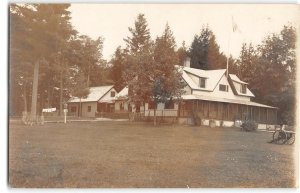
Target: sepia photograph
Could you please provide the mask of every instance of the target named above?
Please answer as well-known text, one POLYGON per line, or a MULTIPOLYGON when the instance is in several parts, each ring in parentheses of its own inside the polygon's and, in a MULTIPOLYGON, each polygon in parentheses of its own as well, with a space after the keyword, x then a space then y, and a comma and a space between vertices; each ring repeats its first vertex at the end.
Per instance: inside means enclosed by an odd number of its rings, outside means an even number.
POLYGON ((299 147, 296 107, 297 79, 296 50, 300 7, 296 4, 164 4, 44 3, 9 3, 8 8, 8 135, 8 186, 12 188, 294 188, 298 188, 299 147))

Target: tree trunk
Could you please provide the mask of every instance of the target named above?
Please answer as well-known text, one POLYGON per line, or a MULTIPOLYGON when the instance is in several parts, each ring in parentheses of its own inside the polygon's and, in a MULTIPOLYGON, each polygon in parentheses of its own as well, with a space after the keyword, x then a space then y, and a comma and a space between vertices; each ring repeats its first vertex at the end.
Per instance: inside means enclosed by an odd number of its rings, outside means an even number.
POLYGON ((47 99, 48 105, 47 103, 47 108, 51 108, 52 105, 51 104, 52 97, 51 96, 53 89, 53 87, 51 90, 50 84, 48 81, 48 90, 47 92, 48 96, 47 97, 48 101, 47 99))
POLYGON ((27 105, 27 85, 28 84, 24 83, 23 97, 24 103, 24 112, 28 112, 27 105))
POLYGON ((39 112, 41 112, 44 106, 44 101, 45 103, 44 97, 44 93, 42 93, 44 92, 40 93, 40 99, 37 107, 39 108, 37 108, 39 112))
POLYGON ((80 99, 79 108, 79 117, 81 117, 82 113, 81 99, 82 98, 78 98, 80 99))
POLYGON ((60 103, 59 107, 60 111, 59 109, 59 115, 61 116, 64 114, 62 113, 63 107, 63 72, 61 69, 60 76, 60 101, 59 105, 60 103))
POLYGON ((34 74, 33 81, 32 96, 31 111, 31 115, 32 121, 36 121, 37 109, 37 103, 38 87, 38 83, 39 67, 40 63, 39 62, 41 61, 37 60, 34 65, 34 74))
POLYGON ((87 80, 87 87, 89 87, 90 77, 90 64, 88 67, 87 80))
POLYGON ((157 120, 156 117, 157 119, 156 114, 156 106, 155 104, 154 111, 154 126, 158 125, 157 124, 157 120))

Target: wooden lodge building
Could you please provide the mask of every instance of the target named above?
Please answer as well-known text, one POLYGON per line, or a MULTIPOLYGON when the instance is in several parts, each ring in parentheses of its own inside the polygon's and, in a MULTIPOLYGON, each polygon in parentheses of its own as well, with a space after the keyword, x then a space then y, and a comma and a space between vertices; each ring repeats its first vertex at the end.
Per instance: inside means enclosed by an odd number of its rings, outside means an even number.
MULTIPOLYGON (((277 112, 278 108, 254 102, 252 100, 255 96, 249 89, 246 82, 239 79, 236 75, 232 74, 226 75, 226 69, 210 70, 203 70, 191 68, 187 66, 176 66, 177 70, 181 72, 182 78, 186 84, 184 92, 179 103, 170 102, 167 104, 158 104, 156 110, 156 116, 166 121, 175 121, 182 124, 193 124, 195 120, 200 121, 201 125, 208 125, 213 121, 218 126, 232 126, 238 120, 243 120, 247 119, 257 121, 259 129, 265 129, 268 127, 274 127, 277 123, 277 112)), ((97 116, 103 112, 108 112, 112 114, 120 114, 127 115, 132 112, 138 112, 148 119, 152 119, 154 115, 154 103, 146 103, 140 107, 136 107, 128 101, 128 87, 123 88, 118 94, 112 86, 103 86, 101 87, 90 87, 90 94, 86 99, 82 99, 82 116, 93 117, 97 116)), ((68 103, 69 112, 79 116, 78 108, 79 109, 79 98, 71 98, 68 103)))
POLYGON ((235 74, 229 74, 227 78, 225 69, 215 70, 204 70, 196 69, 185 66, 186 67, 179 67, 182 73, 182 77, 187 84, 184 95, 182 96, 183 104, 179 105, 178 112, 180 118, 188 118, 184 121, 189 121, 189 118, 194 116, 199 117, 204 125, 208 125, 210 120, 215 120, 217 125, 230 126, 237 120, 243 120, 247 119, 256 121, 261 129, 277 124, 277 110, 278 108, 250 101, 254 98, 254 94, 247 88, 247 83, 241 80, 235 74))
MULTIPOLYGON (((255 96, 249 89, 246 82, 239 79, 236 75, 232 74, 226 75, 226 69, 212 70, 203 70, 191 68, 187 66, 177 66, 177 69, 182 73, 182 77, 186 84, 184 89, 185 93, 182 97, 182 101, 177 104, 172 102, 166 105, 164 104, 158 104, 156 110, 156 116, 165 120, 170 120, 185 124, 193 124, 195 118, 201 119, 201 125, 209 125, 210 121, 214 121, 217 126, 231 126, 238 120, 255 120, 258 124, 259 129, 266 129, 266 127, 274 127, 277 123, 277 110, 278 108, 258 103, 251 101, 255 96)), ((115 112, 128 111, 130 105, 127 98, 128 92, 128 88, 126 87, 116 95, 115 106, 115 112)), ((154 116, 154 104, 150 103, 146 103, 143 107, 140 107, 138 111, 144 114, 144 116, 150 118, 154 116)), ((132 111, 137 111, 132 104, 132 111)))

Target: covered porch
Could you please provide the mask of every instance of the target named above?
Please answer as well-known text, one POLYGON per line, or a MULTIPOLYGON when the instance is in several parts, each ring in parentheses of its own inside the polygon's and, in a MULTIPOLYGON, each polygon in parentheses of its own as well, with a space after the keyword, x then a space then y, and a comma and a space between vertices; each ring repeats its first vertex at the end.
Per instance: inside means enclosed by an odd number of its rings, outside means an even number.
POLYGON ((201 120, 203 124, 208 124, 209 120, 215 120, 224 125, 227 126, 233 125, 236 120, 253 120, 259 124, 259 128, 264 129, 268 126, 277 124, 277 108, 257 103, 250 101, 243 101, 224 99, 218 99, 210 100, 212 99, 194 98, 189 98, 180 103, 178 117, 185 118, 197 118, 201 120))

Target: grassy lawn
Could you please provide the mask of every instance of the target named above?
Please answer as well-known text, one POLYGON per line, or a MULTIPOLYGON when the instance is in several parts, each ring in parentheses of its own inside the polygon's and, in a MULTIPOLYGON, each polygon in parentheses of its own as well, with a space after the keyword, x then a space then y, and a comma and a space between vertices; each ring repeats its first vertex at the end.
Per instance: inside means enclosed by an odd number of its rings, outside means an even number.
POLYGON ((75 122, 66 124, 60 123, 49 123, 43 126, 25 126, 15 121, 10 123, 9 134, 9 182, 12 187, 121 187, 178 187, 182 188, 209 187, 294 187, 296 173, 293 158, 295 145, 276 145, 267 143, 271 138, 272 134, 265 132, 241 132, 237 129, 229 128, 214 128, 174 125, 166 125, 157 127, 144 123, 118 122, 75 122))

